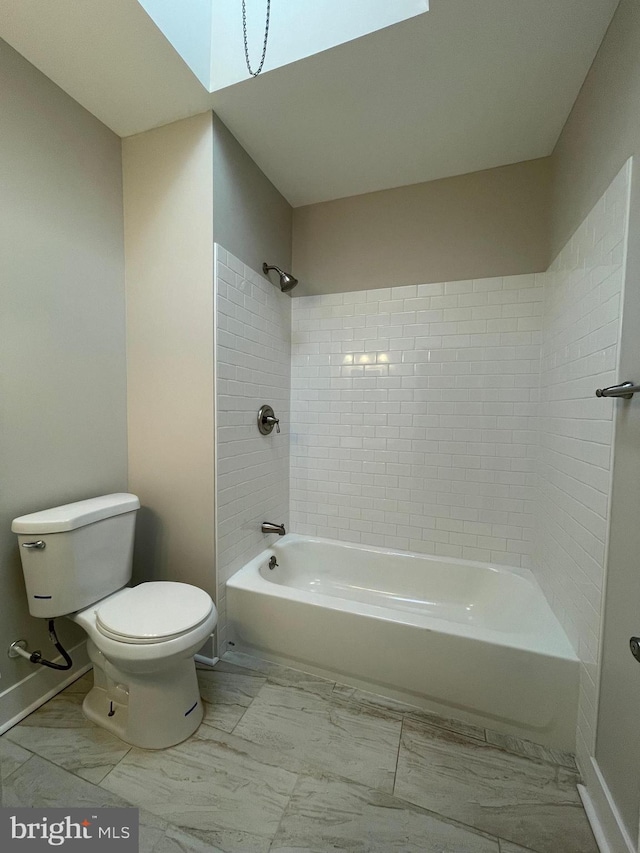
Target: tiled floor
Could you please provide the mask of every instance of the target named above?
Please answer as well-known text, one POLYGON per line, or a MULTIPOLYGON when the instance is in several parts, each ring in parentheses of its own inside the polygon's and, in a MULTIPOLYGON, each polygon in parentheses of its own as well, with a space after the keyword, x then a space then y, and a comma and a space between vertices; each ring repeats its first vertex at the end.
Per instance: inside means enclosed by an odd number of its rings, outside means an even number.
POLYGON ((384 698, 232 652, 212 670, 199 671, 206 719, 192 739, 162 752, 132 748, 83 719, 80 701, 91 683, 91 675, 85 676, 0 738, 4 806, 135 806, 141 809, 141 853, 203 853, 208 850, 247 853, 344 850, 353 853, 583 853, 598 853, 576 790, 577 774, 572 757, 453 720, 446 720, 384 698))

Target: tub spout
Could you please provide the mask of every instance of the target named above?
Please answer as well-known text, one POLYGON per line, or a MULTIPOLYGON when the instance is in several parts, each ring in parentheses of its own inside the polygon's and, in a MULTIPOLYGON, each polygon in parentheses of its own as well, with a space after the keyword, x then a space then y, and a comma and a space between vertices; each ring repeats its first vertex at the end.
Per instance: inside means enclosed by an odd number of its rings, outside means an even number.
POLYGON ((278 535, 282 536, 286 534, 284 523, 282 524, 277 524, 269 522, 263 522, 261 527, 262 533, 278 533, 278 535))

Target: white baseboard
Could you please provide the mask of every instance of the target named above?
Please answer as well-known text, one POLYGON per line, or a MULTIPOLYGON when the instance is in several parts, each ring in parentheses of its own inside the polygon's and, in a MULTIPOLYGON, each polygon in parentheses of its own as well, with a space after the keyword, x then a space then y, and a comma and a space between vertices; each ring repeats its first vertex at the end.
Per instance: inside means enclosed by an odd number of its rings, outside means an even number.
MULTIPOLYGON (((86 672, 92 667, 87 654, 85 640, 73 648, 69 652, 73 660, 73 667, 64 673, 39 665, 31 665, 34 669, 24 679, 0 693, 0 735, 11 728, 86 672)), ((63 662, 62 656, 55 657, 53 662, 63 662)))
POLYGON ((599 853, 613 853, 604 833, 603 829, 588 791, 583 785, 578 785, 577 788, 598 847, 599 853))
POLYGON ((584 785, 579 785, 578 790, 598 846, 601 853, 637 853, 636 843, 631 839, 623 823, 610 791, 595 759, 592 756, 586 766, 580 768, 584 779, 584 785))

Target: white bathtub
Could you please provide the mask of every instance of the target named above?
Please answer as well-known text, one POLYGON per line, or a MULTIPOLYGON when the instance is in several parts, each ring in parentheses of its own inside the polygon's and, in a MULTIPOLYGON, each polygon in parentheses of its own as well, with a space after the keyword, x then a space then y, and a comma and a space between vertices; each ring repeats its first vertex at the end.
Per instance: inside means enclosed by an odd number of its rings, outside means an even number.
POLYGON ((286 662, 431 709, 516 734, 563 749, 574 750, 579 664, 567 638, 530 571, 494 566, 470 561, 439 558, 288 534, 247 564, 227 582, 227 608, 231 638, 236 648, 286 662), (278 565, 271 571, 268 562, 274 555, 278 565))

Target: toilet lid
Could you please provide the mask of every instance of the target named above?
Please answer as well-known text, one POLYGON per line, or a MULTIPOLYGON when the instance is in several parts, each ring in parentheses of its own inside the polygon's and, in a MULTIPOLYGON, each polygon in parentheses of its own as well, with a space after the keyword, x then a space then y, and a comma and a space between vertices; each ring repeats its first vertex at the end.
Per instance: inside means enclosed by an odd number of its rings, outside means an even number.
POLYGON ((206 592, 189 584, 174 582, 149 582, 125 590, 96 610, 96 623, 99 630, 107 636, 132 642, 148 642, 165 640, 185 633, 203 622, 211 612, 214 603, 206 592))

